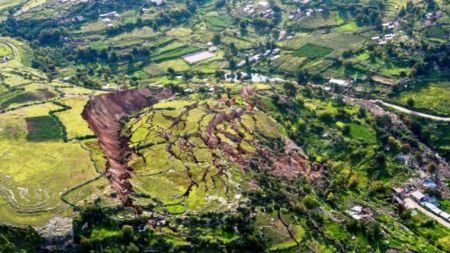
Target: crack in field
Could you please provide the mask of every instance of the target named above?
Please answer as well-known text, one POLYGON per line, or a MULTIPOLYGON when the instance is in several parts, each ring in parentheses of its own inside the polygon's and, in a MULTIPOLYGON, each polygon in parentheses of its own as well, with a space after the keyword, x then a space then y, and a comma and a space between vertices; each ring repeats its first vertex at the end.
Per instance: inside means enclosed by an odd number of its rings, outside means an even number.
POLYGON ((107 161, 105 174, 118 194, 118 197, 124 206, 133 206, 133 199, 129 196, 132 191, 132 186, 129 180, 130 176, 128 162, 133 151, 129 146, 129 138, 122 135, 123 123, 123 119, 144 109, 164 99, 170 98, 173 94, 171 90, 165 89, 139 88, 141 89, 130 90, 107 94, 100 95, 91 97, 85 107, 82 116, 88 123, 90 128, 98 138, 99 143, 106 157, 107 161))
MULTIPOLYGON (((237 187, 231 168, 238 167, 245 173, 248 172, 255 157, 269 173, 287 178, 305 175, 313 170, 320 173, 322 169, 311 166, 295 144, 280 133, 277 123, 251 106, 238 106, 233 98, 224 98, 219 100, 193 101, 179 101, 163 102, 153 108, 156 103, 172 96, 172 91, 165 89, 140 89, 100 95, 91 97, 82 115, 98 138, 99 143, 106 157, 107 162, 105 174, 115 190, 120 201, 127 207, 134 207, 138 212, 142 209, 134 205, 131 195, 133 191, 130 171, 138 169, 135 177, 155 176, 159 185, 171 181, 169 188, 171 200, 190 197, 194 188, 203 188, 205 193, 218 194, 218 190, 228 198, 233 199, 230 193, 236 193, 237 187), (167 104, 175 106, 162 107, 167 104)), ((146 189, 137 185, 138 190, 146 189)), ((222 198, 215 195, 211 197, 222 198)), ((157 187, 150 185, 146 187, 157 187)))

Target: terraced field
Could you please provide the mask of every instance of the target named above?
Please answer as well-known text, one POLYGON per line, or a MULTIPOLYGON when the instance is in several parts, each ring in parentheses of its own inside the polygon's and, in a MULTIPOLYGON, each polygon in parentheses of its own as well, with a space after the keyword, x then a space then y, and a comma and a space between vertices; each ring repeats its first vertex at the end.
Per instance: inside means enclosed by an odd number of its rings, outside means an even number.
POLYGON ((432 82, 428 84, 424 84, 419 88, 415 90, 402 93, 399 97, 394 100, 395 101, 406 106, 408 99, 413 99, 415 103, 415 108, 427 111, 438 114, 450 115, 450 103, 449 98, 450 94, 449 91, 450 83, 446 82, 442 82, 434 83, 432 82))
POLYGON ((5 41, 14 55, 13 60, 0 64, 0 85, 0 125, 0 222, 17 225, 33 225, 40 226, 45 224, 54 217, 72 216, 73 208, 65 202, 62 197, 66 192, 70 191, 75 204, 83 204, 83 200, 90 200, 89 196, 95 192, 108 190, 94 187, 88 193, 79 187, 99 176, 92 155, 96 146, 87 146, 81 142, 63 142, 63 130, 68 129, 70 137, 76 137, 91 134, 80 114, 87 98, 80 97, 60 99, 71 92, 82 93, 83 89, 77 89, 58 81, 48 82, 43 74, 38 71, 27 66, 32 55, 27 55, 30 51, 24 43, 7 38, 1 38, 0 41, 5 41), (57 113, 61 118, 60 122, 51 112, 64 111, 57 113), (63 103, 71 106, 71 110, 64 110, 63 103))
MULTIPOLYGON (((31 131, 27 127, 27 120, 39 117, 48 117, 49 111, 60 107, 50 103, 46 103, 12 111, 0 115, 0 135, 2 139, 0 143, 0 162, 2 169, 0 173, 0 197, 1 209, 0 222, 16 224, 44 225, 51 217, 71 215, 72 209, 59 198, 62 193, 89 179, 94 178, 97 174, 89 157, 89 152, 85 150, 77 143, 65 143, 60 140, 50 138, 36 138, 30 142, 27 137, 31 131)), ((50 135, 55 132, 45 132, 50 135)), ((47 127, 44 131, 51 131, 47 127)))
POLYGON ((256 156, 264 156, 275 163, 274 168, 266 167, 274 173, 290 177, 303 173, 301 164, 305 165, 306 161, 298 157, 300 165, 286 165, 277 149, 282 148, 274 144, 272 151, 261 148, 263 144, 290 142, 282 134, 276 122, 257 110, 248 109, 235 105, 230 105, 231 101, 226 102, 210 100, 202 102, 185 100, 159 103, 152 108, 145 110, 138 118, 129 122, 124 134, 130 137, 131 148, 137 152, 130 164, 133 170, 131 180, 133 187, 139 197, 137 202, 144 205, 152 203, 169 212, 178 213, 196 211, 222 211, 235 208, 242 199, 241 190, 250 187, 247 172, 251 166, 251 160, 256 156), (285 166, 293 166, 289 172, 284 171, 285 166))

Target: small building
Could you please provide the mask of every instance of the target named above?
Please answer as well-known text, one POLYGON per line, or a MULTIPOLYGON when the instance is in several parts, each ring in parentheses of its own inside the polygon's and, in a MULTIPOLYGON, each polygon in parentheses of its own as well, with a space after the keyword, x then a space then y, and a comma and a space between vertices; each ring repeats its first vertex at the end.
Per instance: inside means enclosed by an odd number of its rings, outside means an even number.
POLYGON ((384 37, 384 39, 388 41, 394 38, 395 36, 395 34, 386 34, 384 37))
POLYGON ((450 214, 446 213, 448 212, 442 211, 440 215, 440 216, 446 220, 449 220, 450 218, 450 214))
POLYGON ((379 45, 383 45, 387 44, 387 41, 385 40, 379 40, 379 44, 378 42, 379 45))
POLYGON ((165 0, 150 0, 150 2, 158 6, 164 4, 165 2, 165 0))
POLYGON ((437 215, 441 215, 442 212, 444 212, 435 205, 431 203, 428 203, 428 202, 423 205, 430 210, 432 212, 437 215))
POLYGON ((118 11, 112 11, 112 12, 101 14, 98 16, 101 18, 117 18, 121 16, 116 12, 118 11))
POLYGON ((271 7, 270 6, 270 5, 268 1, 259 1, 258 3, 258 7, 265 8, 271 7))
POLYGON ((411 194, 410 194, 415 200, 420 202, 425 201, 427 197, 420 191, 418 190, 411 192, 411 194))
POLYGON ((402 194, 404 192, 404 188, 398 187, 393 187, 392 190, 397 194, 402 194))
POLYGON ((438 186, 437 185, 433 180, 429 178, 430 179, 425 179, 423 183, 423 186, 430 189, 434 189, 438 186))
POLYGON ((347 86, 351 83, 349 81, 345 80, 343 80, 331 78, 329 81, 330 84, 335 84, 341 86, 347 86))
POLYGON ((370 213, 365 212, 363 207, 359 205, 356 205, 354 206, 348 210, 344 211, 349 215, 354 219, 357 220, 371 216, 370 215, 370 213))
POLYGON ((287 32, 283 30, 282 32, 281 30, 278 38, 279 42, 280 41, 284 40, 286 37, 287 36, 287 32))
POLYGON ((209 52, 213 53, 217 51, 217 47, 213 46, 210 46, 208 49, 209 52))

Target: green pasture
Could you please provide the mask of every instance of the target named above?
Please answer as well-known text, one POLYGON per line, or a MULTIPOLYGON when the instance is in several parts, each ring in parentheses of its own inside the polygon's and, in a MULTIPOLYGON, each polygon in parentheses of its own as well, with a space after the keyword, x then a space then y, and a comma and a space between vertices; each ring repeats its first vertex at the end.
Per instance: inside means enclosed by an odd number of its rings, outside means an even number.
POLYGON ((294 54, 295 56, 300 57, 316 58, 320 58, 327 55, 333 51, 333 49, 313 44, 308 43, 297 50, 294 54))
POLYGON ((93 135, 92 131, 89 128, 87 122, 80 116, 88 100, 88 97, 68 97, 60 100, 60 102, 72 108, 65 111, 56 113, 56 115, 61 121, 66 129, 67 134, 67 138, 70 139, 78 137, 83 137, 89 135, 93 135))
POLYGON ((438 114, 443 114, 450 115, 450 82, 430 82, 432 83, 424 84, 420 85, 420 87, 411 91, 403 92, 397 97, 392 100, 405 106, 406 106, 408 99, 412 98, 415 103, 414 107, 420 110, 430 110, 435 112, 438 114))

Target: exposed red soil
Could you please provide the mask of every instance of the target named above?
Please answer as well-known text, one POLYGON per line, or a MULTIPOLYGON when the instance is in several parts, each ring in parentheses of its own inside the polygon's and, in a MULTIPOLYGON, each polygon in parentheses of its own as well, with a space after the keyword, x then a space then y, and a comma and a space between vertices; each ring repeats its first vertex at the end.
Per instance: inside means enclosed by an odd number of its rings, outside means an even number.
POLYGON ((289 139, 286 139, 284 147, 284 153, 274 157, 272 159, 274 166, 273 174, 290 178, 295 177, 301 176, 306 178, 311 181, 318 179, 322 176, 323 172, 323 166, 319 164, 314 164, 307 160, 304 156, 300 155, 300 149, 294 142, 289 139))
POLYGON ((129 181, 131 168, 128 165, 128 161, 131 157, 132 151, 129 147, 129 138, 122 135, 123 124, 122 120, 126 117, 136 113, 147 107, 152 105, 161 100, 169 98, 173 95, 172 91, 168 89, 162 89, 140 88, 140 89, 121 91, 114 93, 92 96, 84 109, 82 116, 88 123, 90 128, 98 138, 99 143, 107 159, 107 164, 105 174, 116 191, 119 199, 126 206, 133 206, 133 201, 129 195, 132 191, 132 187, 129 181))

